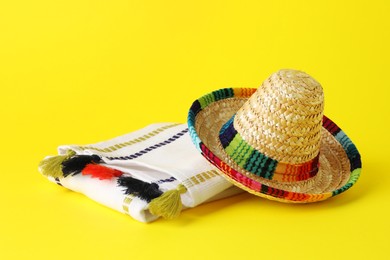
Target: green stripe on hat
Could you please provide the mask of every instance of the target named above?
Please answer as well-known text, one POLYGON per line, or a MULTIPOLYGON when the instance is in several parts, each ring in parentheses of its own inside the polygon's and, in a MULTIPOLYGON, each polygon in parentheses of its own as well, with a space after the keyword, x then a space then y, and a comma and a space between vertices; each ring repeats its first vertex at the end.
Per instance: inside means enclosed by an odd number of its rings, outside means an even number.
POLYGON ((225 150, 228 155, 241 167, 243 167, 252 153, 254 149, 254 148, 248 145, 242 138, 239 134, 236 134, 232 141, 230 143, 226 148, 225 150))
POLYGON ((202 109, 203 109, 213 102, 215 101, 214 95, 211 93, 206 95, 205 95, 202 97, 198 99, 198 100, 200 104, 202 109))

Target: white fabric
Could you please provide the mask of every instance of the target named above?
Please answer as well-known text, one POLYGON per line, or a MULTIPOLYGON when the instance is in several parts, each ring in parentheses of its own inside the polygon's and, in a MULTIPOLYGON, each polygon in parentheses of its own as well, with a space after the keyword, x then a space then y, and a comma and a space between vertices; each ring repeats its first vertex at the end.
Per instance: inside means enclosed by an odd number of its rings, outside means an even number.
MULTIPOLYGON (((160 123, 147 126, 140 130, 106 141, 90 145, 65 145, 58 148, 59 154, 65 154, 70 149, 79 154, 96 154, 102 157, 103 165, 120 170, 142 181, 157 183, 162 191, 174 189, 181 183, 185 185, 188 191, 181 195, 184 208, 194 207, 202 203, 240 193, 240 189, 234 187, 218 174, 218 170, 204 159, 192 144, 185 124, 160 123), (123 158, 132 154, 134 158, 123 158), (111 157, 123 157, 121 159, 111 157), (158 148, 155 144, 160 144, 158 148)), ((137 197, 123 194, 124 188, 117 185, 117 177, 110 180, 102 180, 86 175, 78 174, 57 180, 48 176, 51 181, 56 182, 71 190, 84 194, 99 203, 126 214, 141 222, 150 222, 159 218, 149 212, 147 202, 137 197)))

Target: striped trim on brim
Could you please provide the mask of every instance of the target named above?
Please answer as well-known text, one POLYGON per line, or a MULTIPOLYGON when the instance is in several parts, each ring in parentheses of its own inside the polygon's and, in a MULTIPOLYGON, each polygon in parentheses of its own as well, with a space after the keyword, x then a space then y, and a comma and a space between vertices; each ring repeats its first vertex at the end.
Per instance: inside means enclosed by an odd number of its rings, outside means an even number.
POLYGON ((323 118, 323 128, 327 130, 343 148, 349 160, 351 173, 348 180, 345 185, 333 191, 319 194, 312 194, 287 191, 271 187, 261 183, 234 169, 214 154, 202 141, 198 135, 195 127, 196 117, 200 112, 215 101, 231 98, 249 98, 257 89, 246 89, 241 88, 237 89, 230 88, 215 91, 204 96, 194 102, 188 114, 188 121, 189 133, 193 142, 202 155, 225 174, 234 184, 251 193, 271 199, 287 202, 309 202, 320 201, 339 194, 347 190, 355 184, 361 173, 361 160, 360 155, 356 147, 341 129, 333 122, 325 116, 323 118))

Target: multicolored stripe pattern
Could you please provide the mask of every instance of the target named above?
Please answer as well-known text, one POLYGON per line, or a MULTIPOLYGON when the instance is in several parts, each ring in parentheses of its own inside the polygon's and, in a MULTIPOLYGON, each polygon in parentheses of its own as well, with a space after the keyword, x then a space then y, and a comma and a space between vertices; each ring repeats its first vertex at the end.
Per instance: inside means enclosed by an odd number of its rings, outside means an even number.
MULTIPOLYGON (((218 90, 206 95, 195 101, 189 111, 188 118, 189 133, 197 149, 201 152, 203 156, 230 178, 230 180, 238 186, 254 194, 266 197, 271 197, 277 200, 283 201, 300 202, 311 202, 320 201, 339 194, 349 189, 356 182, 360 175, 361 171, 361 160, 360 155, 356 147, 340 128, 328 118, 324 116, 323 123, 323 127, 331 133, 344 149, 347 155, 351 165, 351 173, 348 181, 344 186, 332 192, 328 192, 320 194, 311 194, 287 191, 270 187, 255 180, 242 173, 238 172, 212 153, 208 147, 202 142, 197 133, 195 127, 195 123, 197 114, 210 104, 216 101, 216 96, 218 96, 218 100, 235 97, 236 98, 249 98, 257 89, 232 89, 226 89, 218 90)), ((264 176, 271 176, 269 172, 270 166, 273 162, 269 162, 265 170, 264 176)), ((222 136, 221 143, 226 146, 229 138, 225 140, 222 136)), ((229 125, 225 125, 220 132, 228 131, 229 125)), ((244 163, 240 163, 245 167, 248 160, 244 163)))
POLYGON ((305 180, 315 176, 318 171, 319 154, 313 159, 305 163, 294 165, 280 162, 267 156, 247 143, 237 131, 234 126, 234 116, 226 123, 225 123, 221 129, 219 136, 221 143, 225 151, 237 165, 251 173, 264 178, 286 182, 299 181, 305 180))
POLYGON ((325 116, 323 118, 323 127, 327 129, 335 138, 342 146, 345 151, 350 162, 351 175, 349 180, 344 186, 337 190, 333 191, 332 195, 334 196, 343 192, 348 189, 356 182, 360 175, 362 166, 361 157, 356 147, 343 131, 333 122, 325 116))

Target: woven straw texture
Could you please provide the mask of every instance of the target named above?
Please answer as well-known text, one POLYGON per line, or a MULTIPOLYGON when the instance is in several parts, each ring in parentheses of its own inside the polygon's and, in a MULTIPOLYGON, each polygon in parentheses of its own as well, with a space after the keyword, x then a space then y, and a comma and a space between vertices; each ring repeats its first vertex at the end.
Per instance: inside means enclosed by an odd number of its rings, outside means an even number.
POLYGON ((303 163, 312 159, 318 154, 321 136, 321 125, 323 114, 323 92, 320 84, 305 73, 288 70, 282 70, 268 78, 263 84, 238 111, 235 117, 234 126, 246 142, 268 156, 281 162, 296 164, 303 163))
POLYGON ((360 155, 356 148, 342 130, 329 119, 323 115, 324 101, 323 92, 319 83, 303 72, 290 70, 282 70, 270 76, 259 89, 222 89, 209 94, 195 101, 190 111, 188 123, 191 136, 196 146, 209 161, 222 170, 229 181, 249 192, 270 199, 286 202, 311 202, 323 200, 336 195, 350 188, 356 181, 360 175, 361 167, 360 155), (303 178, 289 177, 301 171, 285 172, 286 167, 296 169, 308 163, 315 164, 314 169, 305 167, 301 169, 311 170, 310 174, 305 173, 303 178), (229 135, 234 131, 234 138, 229 135), (264 168, 269 171, 264 175, 264 168), (254 157, 253 153, 261 156, 254 157))

